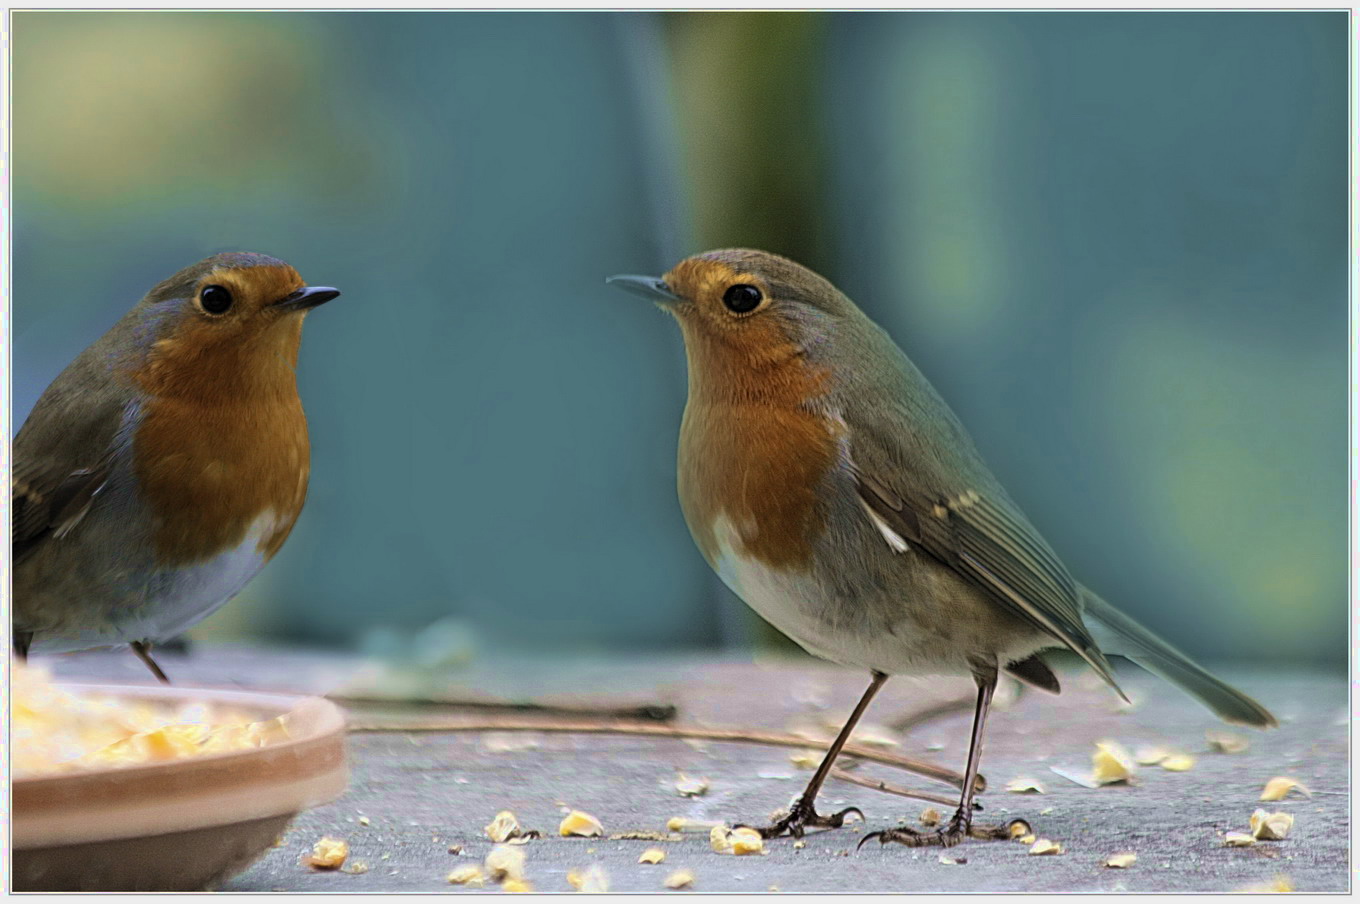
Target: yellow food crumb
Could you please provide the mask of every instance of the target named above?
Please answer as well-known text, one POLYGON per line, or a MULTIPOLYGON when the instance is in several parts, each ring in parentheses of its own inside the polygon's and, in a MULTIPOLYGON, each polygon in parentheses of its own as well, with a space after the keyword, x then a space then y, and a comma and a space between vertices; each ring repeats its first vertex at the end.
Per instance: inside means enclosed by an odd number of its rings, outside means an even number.
POLYGON ((763 838, 758 831, 748 828, 738 828, 733 831, 731 837, 731 850, 734 855, 739 856, 764 853, 763 838))
POLYGON ((447 882, 451 884, 479 888, 484 886, 484 876, 481 869, 474 865, 470 865, 457 868, 450 872, 447 877, 447 882))
POLYGON ((1241 847, 1250 846, 1255 844, 1255 838, 1250 834, 1238 832, 1227 832, 1224 837, 1224 843, 1226 846, 1241 847))
POLYGON ((1037 840, 1037 836, 1033 833, 1029 833, 1015 838, 1020 844, 1031 845, 1035 844, 1037 840))
POLYGON ((732 849, 731 839, 732 831, 722 824, 713 826, 710 832, 710 841, 711 849, 717 853, 730 853, 732 849))
POLYGON ((1006 791, 1014 793, 1037 793, 1042 794, 1046 792, 1041 784, 1032 778, 1022 777, 1010 780, 1006 786, 1006 791))
POLYGON ((484 862, 485 871, 493 880, 501 882, 508 880, 523 880, 524 874, 525 856, 522 849, 506 845, 497 845, 488 854, 484 862))
POLYGON ((693 886, 694 878, 692 872, 685 870, 677 870, 666 877, 664 884, 666 888, 673 889, 687 888, 693 886))
POLYGON ((559 828, 560 835, 564 837, 571 836, 594 837, 604 835, 602 824, 594 817, 579 810, 572 810, 561 822, 559 828))
POLYGON ((1124 869, 1129 867, 1135 863, 1137 858, 1135 852, 1126 852, 1114 855, 1107 859, 1104 865, 1108 868, 1124 869))
POLYGON ((362 861, 354 861, 343 868, 342 872, 355 875, 366 873, 369 869, 368 865, 362 861))
POLYGON ((502 890, 507 893, 533 893, 535 889, 527 880, 517 879, 508 879, 501 883, 502 890))
POLYGON ((664 850, 657 848, 649 848, 640 855, 638 862, 644 864, 658 864, 663 862, 666 858, 666 854, 664 850))
POLYGON ((1047 839, 1037 839, 1031 847, 1028 853, 1031 855, 1054 855, 1063 853, 1063 849, 1060 844, 1047 839))
POLYGON ((316 842, 311 853, 306 859, 306 864, 319 869, 336 869, 343 865, 349 853, 349 847, 346 841, 326 836, 316 842))
POLYGON ((1277 801, 1285 799, 1292 791, 1297 791, 1305 797, 1311 798, 1311 793, 1307 787, 1293 778, 1280 776, 1270 779, 1266 784, 1258 800, 1264 801, 1277 801))
POLYGON ((816 752, 804 750, 795 752, 789 755, 790 762, 798 768, 808 770, 814 770, 820 764, 821 758, 816 752))
POLYGON ((1195 758, 1189 755, 1181 754, 1175 754, 1163 759, 1160 764, 1162 768, 1169 771, 1180 772, 1187 771, 1192 768, 1195 762, 1195 758))
POLYGON ((1144 746, 1139 748, 1135 751, 1134 758, 1139 765, 1157 765, 1173 754, 1168 748, 1160 746, 1144 746))
POLYGON ((942 820, 942 815, 938 809, 931 807, 923 810, 919 818, 920 823, 925 827, 933 827, 940 824, 942 820))
POLYGON ((1287 813, 1269 813, 1265 810, 1258 808, 1251 814, 1250 821, 1252 836, 1259 840, 1282 840, 1286 837, 1294 822, 1294 817, 1287 813))
POLYGON ((701 778, 692 778, 680 773, 675 784, 676 792, 683 797, 695 797, 704 795, 709 788, 708 780, 701 778))
POLYGON ((501 843, 513 838, 517 838, 522 834, 521 829, 513 812, 506 810, 498 812, 491 822, 484 829, 485 834, 494 842, 501 843))
POLYGON ((1097 751, 1092 755, 1093 771, 1092 778, 1100 785, 1131 781, 1134 771, 1134 764, 1127 751, 1118 743, 1111 741, 1097 742, 1097 751))

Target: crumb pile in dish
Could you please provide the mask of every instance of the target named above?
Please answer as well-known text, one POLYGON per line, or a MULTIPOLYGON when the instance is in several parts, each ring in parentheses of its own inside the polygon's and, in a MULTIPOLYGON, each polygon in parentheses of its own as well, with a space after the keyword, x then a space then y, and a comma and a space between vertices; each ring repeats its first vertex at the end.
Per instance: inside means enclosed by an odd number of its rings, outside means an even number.
POLYGON ((72 692, 53 684, 46 668, 16 664, 11 672, 11 711, 12 771, 16 778, 120 766, 135 766, 265 746, 289 738, 285 715, 260 722, 249 712, 204 702, 175 703, 72 692))

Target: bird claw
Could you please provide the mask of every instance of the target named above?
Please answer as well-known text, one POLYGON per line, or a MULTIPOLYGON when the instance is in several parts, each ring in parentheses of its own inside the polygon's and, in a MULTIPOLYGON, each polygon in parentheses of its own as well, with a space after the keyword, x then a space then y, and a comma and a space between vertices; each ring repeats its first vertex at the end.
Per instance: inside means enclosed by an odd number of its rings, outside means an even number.
POLYGON ((797 839, 803 836, 806 828, 842 828, 846 816, 852 813, 857 815, 862 822, 865 817, 858 807, 849 807, 828 816, 823 816, 817 813, 811 804, 806 804, 800 799, 788 814, 766 827, 745 826, 739 825, 738 828, 753 828, 765 839, 778 837, 786 833, 797 839))
POLYGON ((957 816, 944 827, 932 832, 923 832, 907 827, 888 829, 867 834, 858 843, 857 850, 870 840, 876 838, 882 844, 894 842, 910 847, 940 846, 947 848, 960 844, 967 836, 979 840, 1008 840, 1030 832, 1029 823, 1018 819, 1002 825, 971 825, 957 816))

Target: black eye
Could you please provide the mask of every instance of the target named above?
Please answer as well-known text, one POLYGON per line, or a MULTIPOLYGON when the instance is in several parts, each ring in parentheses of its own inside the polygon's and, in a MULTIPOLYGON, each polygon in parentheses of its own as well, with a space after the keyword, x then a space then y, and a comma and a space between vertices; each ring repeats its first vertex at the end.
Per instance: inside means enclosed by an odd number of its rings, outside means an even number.
POLYGON ((759 306, 763 296, 759 289, 749 284, 737 284, 728 288, 724 294, 723 299, 724 304, 732 311, 736 313, 747 313, 759 306))
POLYGON ((219 315, 230 309, 234 301, 232 294, 227 288, 219 285, 209 285, 202 290, 200 296, 200 302, 203 309, 210 314, 219 315))

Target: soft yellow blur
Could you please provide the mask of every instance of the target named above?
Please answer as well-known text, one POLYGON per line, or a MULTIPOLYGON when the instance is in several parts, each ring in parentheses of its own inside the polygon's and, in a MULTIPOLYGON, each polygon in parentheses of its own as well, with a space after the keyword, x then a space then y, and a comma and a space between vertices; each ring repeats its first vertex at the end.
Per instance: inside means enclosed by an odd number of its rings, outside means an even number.
POLYGON ((73 693, 54 685, 46 668, 16 665, 11 674, 11 724, 13 748, 12 770, 16 778, 86 769, 138 765, 263 746, 289 737, 283 716, 258 722, 245 712, 204 703, 172 704, 73 693))

